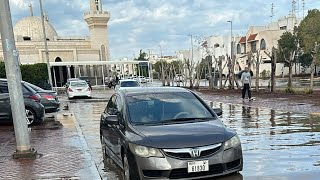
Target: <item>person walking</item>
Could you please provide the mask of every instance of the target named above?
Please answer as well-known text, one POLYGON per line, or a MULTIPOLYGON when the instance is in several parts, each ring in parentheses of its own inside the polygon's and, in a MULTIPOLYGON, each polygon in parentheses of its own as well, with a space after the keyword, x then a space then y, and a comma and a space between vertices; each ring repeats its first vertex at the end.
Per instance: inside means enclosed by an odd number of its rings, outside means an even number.
POLYGON ((248 67, 245 67, 245 69, 243 73, 241 74, 242 90, 242 98, 244 102, 245 99, 246 91, 248 91, 248 97, 250 102, 252 100, 251 95, 251 75, 248 69, 248 67))

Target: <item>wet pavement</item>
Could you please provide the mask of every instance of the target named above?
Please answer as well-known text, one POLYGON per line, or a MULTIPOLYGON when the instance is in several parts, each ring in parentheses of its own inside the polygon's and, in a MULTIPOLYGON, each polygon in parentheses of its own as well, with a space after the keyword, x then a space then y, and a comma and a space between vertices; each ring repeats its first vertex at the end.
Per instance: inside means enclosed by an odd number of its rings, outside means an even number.
MULTIPOLYGON (((240 104, 231 104, 227 102, 222 102, 214 101, 213 106, 223 108, 223 115, 221 118, 227 126, 237 131, 240 137, 242 142, 244 161, 244 166, 243 170, 240 174, 218 178, 227 180, 236 179, 283 179, 287 180, 294 179, 319 179, 320 173, 320 117, 316 115, 311 115, 307 113, 283 111, 263 107, 253 106, 247 102, 240 104)), ((111 160, 103 157, 99 134, 99 123, 100 115, 106 106, 106 102, 94 102, 94 100, 88 101, 80 99, 81 100, 73 100, 70 104, 70 109, 75 115, 84 135, 90 149, 90 152, 103 179, 122 179, 121 169, 111 160)), ((112 93, 111 89, 106 91, 102 91, 96 96, 105 97, 105 101, 112 93)), ((203 96, 208 101, 215 97, 203 96)))
POLYGON ((40 125, 32 126, 29 133, 30 135, 32 147, 36 149, 38 153, 38 157, 35 159, 13 159, 12 155, 15 151, 15 140, 13 126, 0 126, 0 170, 1 168, 0 179, 3 180, 11 179, 16 180, 47 179, 99 179, 100 176, 96 168, 86 147, 86 142, 83 137, 79 134, 78 128, 75 120, 72 116, 60 114, 56 117, 58 121, 47 121, 40 125))
MULTIPOLYGON (((214 106, 222 108, 223 112, 221 119, 227 126, 237 131, 242 141, 244 164, 243 171, 239 174, 215 178, 219 180, 235 180, 278 179, 290 180, 300 179, 317 180, 320 175, 320 124, 319 107, 314 107, 307 105, 292 105, 284 99, 280 102, 262 99, 251 102, 243 102, 232 97, 220 97, 204 94, 200 94, 207 102, 212 101, 214 106), (313 108, 311 112, 307 110, 313 108)), ((78 99, 68 100, 63 96, 59 96, 62 104, 68 103, 69 110, 60 112, 55 116, 60 123, 50 121, 39 126, 32 127, 30 133, 32 144, 40 154, 39 158, 35 160, 14 160, 10 157, 15 150, 14 132, 12 126, 0 126, 0 179, 99 179, 118 180, 123 179, 121 169, 110 159, 103 155, 99 132, 100 122, 100 116, 106 105, 107 101, 114 91, 107 88, 106 90, 94 90, 93 99, 78 99)))

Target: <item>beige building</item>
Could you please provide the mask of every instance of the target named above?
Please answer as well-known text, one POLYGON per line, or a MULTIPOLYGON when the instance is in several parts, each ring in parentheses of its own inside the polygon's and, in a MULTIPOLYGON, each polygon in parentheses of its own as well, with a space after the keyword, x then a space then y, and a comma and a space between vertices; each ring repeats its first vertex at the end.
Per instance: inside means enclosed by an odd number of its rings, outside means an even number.
MULTIPOLYGON (((84 62, 110 61, 109 47, 108 42, 108 22, 110 18, 110 13, 103 10, 101 0, 89 0, 90 6, 90 12, 84 12, 84 19, 88 25, 90 36, 86 37, 63 36, 59 36, 54 27, 51 25, 47 16, 45 18, 45 28, 48 50, 50 64, 56 62, 69 63, 70 65, 55 66, 51 68, 54 83, 52 84, 55 86, 63 86, 68 77, 69 78, 85 75, 90 77, 92 81, 102 82, 103 75, 107 76, 109 69, 107 65, 94 65, 95 63, 88 65, 84 62)), ((32 7, 30 5, 30 16, 24 18, 17 22, 14 28, 15 41, 20 57, 21 64, 47 63, 46 62, 43 31, 41 17, 33 16, 32 7)), ((3 59, 3 54, 2 47, 0 47, 0 59, 3 59)))

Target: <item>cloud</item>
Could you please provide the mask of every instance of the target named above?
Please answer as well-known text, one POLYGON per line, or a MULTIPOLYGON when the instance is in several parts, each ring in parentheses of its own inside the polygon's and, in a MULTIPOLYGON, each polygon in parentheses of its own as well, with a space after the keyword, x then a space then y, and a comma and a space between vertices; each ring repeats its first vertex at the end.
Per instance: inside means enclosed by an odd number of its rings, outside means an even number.
MULTIPOLYGON (((108 24, 109 41, 111 56, 114 60, 120 57, 127 57, 132 58, 134 53, 137 54, 140 49, 152 49, 153 52, 159 53, 159 45, 163 46, 162 49, 164 55, 173 55, 176 51, 190 48, 190 39, 189 34, 197 36, 225 35, 230 33, 230 24, 226 22, 232 19, 234 34, 240 35, 245 33, 250 25, 265 25, 271 21, 271 2, 264 0, 244 0, 240 1, 230 0, 102 0, 104 10, 111 11, 111 18, 108 24)), ((83 12, 89 11, 89 0, 43 0, 43 7, 49 16, 50 22, 55 28, 60 36, 87 36, 89 33, 87 25, 83 18, 83 12)), ((12 17, 14 25, 20 19, 29 15, 29 10, 28 6, 31 1, 33 5, 34 16, 39 16, 39 0, 10 0, 12 17)), ((273 20, 288 15, 291 10, 291 1, 287 0, 279 0, 273 2, 275 7, 273 20)), ((320 7, 320 0, 307 0, 305 8, 306 8, 305 15, 307 14, 307 9, 316 8, 320 7)), ((303 15, 301 4, 298 12, 301 17, 303 15)))

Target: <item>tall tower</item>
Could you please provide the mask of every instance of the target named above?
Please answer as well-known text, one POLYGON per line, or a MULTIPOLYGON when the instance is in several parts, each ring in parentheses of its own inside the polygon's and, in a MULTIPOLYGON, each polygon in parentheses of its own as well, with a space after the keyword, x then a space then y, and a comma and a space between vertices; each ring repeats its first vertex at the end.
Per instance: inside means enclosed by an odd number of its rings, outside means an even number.
POLYGON ((94 49, 99 49, 100 51, 100 60, 105 61, 110 59, 108 41, 108 26, 107 24, 110 18, 110 13, 107 11, 103 11, 102 6, 101 0, 89 0, 90 2, 90 12, 85 12, 84 15, 84 20, 87 22, 90 34, 91 46, 94 49))

